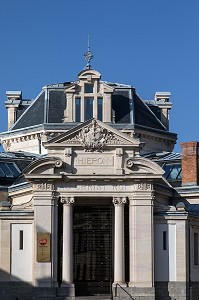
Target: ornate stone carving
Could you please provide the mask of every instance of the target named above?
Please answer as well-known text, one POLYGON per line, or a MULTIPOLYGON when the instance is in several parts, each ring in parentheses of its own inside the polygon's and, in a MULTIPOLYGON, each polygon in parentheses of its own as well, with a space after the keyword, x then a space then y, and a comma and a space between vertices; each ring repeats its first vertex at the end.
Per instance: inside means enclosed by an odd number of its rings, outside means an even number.
POLYGON ((127 201, 126 197, 114 197, 112 201, 114 205, 123 205, 127 203, 127 201))
POLYGON ((86 152, 93 152, 95 151, 102 152, 104 148, 107 143, 107 141, 113 138, 112 133, 107 130, 108 129, 103 128, 100 126, 99 125, 95 119, 87 126, 80 131, 79 136, 80 141, 84 148, 86 152))
POLYGON ((55 167, 59 167, 58 168, 62 166, 63 165, 63 161, 61 159, 57 159, 55 162, 55 167))
POLYGON ((47 183, 38 183, 40 184, 36 184, 35 187, 36 190, 53 190, 54 188, 53 184, 47 183))
POLYGON ((151 190, 152 188, 152 184, 150 183, 139 183, 134 186, 136 186, 136 190, 143 190, 141 191, 151 190))
POLYGON ((71 205, 74 203, 74 197, 67 197, 61 196, 60 201, 62 204, 71 205))
POLYGON ((71 157, 72 155, 72 149, 70 148, 66 148, 64 152, 65 156, 67 157, 71 157))
POLYGON ((130 158, 126 160, 126 167, 131 169, 133 166, 134 165, 133 160, 134 159, 130 158))

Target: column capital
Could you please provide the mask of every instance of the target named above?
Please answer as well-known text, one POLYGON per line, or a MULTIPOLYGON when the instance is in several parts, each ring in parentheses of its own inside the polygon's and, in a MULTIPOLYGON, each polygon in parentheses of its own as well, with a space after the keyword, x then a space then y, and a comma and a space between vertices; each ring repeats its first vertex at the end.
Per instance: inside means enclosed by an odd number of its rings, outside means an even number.
POLYGON ((114 197, 112 201, 112 202, 115 206, 119 205, 123 205, 127 203, 127 198, 125 197, 114 197))
POLYGON ((67 197, 61 196, 60 198, 60 202, 65 205, 72 205, 74 202, 74 197, 67 197))

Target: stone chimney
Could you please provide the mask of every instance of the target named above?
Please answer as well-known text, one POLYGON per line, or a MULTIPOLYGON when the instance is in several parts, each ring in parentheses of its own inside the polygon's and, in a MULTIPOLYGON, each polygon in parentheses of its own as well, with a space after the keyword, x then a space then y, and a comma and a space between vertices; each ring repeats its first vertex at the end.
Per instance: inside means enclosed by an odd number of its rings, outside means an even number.
POLYGON ((185 142, 181 143, 182 155, 182 184, 183 186, 188 185, 198 185, 198 153, 199 143, 195 141, 193 142, 185 142))
POLYGON ((7 100, 5 102, 5 107, 7 108, 8 114, 8 130, 13 126, 16 121, 17 117, 16 118, 16 113, 21 101, 22 97, 22 92, 20 91, 8 91, 6 92, 7 100))
POLYGON ((168 130, 169 130, 169 110, 171 109, 172 105, 171 101, 170 103, 170 99, 171 93, 169 92, 156 92, 155 95, 155 103, 157 104, 161 111, 161 121, 168 130))

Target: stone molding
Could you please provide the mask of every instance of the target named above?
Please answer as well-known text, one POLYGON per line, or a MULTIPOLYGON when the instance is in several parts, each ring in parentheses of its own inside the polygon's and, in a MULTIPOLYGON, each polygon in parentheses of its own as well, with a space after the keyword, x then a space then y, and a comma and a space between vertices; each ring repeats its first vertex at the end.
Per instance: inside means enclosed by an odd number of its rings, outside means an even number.
MULTIPOLYGON (((2 142, 3 146, 6 151, 9 151, 12 144, 16 144, 18 143, 25 142, 33 140, 41 140, 42 142, 46 142, 48 139, 61 134, 61 132, 55 132, 57 133, 51 132, 37 132, 28 134, 24 134, 16 135, 18 134, 14 132, 12 133, 13 135, 9 138, 2 138, 2 142)), ((11 132, 10 133, 11 135, 11 132)))

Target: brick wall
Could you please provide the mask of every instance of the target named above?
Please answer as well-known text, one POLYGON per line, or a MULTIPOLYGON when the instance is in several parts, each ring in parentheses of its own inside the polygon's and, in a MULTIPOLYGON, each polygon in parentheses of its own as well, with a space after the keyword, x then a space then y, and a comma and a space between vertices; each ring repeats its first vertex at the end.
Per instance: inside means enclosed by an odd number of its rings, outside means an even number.
POLYGON ((182 156, 182 185, 197 185, 198 183, 198 151, 199 143, 197 142, 183 142, 182 144, 181 142, 182 156))

